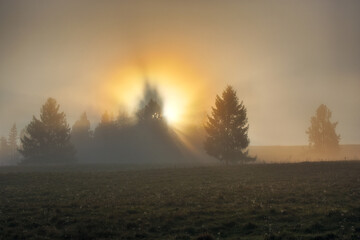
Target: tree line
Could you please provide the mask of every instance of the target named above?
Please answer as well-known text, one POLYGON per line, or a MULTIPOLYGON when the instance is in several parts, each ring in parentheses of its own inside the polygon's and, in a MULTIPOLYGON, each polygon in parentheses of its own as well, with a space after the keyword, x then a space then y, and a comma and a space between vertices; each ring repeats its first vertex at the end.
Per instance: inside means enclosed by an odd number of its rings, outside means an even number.
MULTIPOLYGON (((60 106, 55 99, 49 98, 41 108, 39 118, 34 117, 18 137, 16 125, 11 128, 8 138, 1 137, 0 142, 0 156, 2 164, 12 164, 17 163, 21 160, 21 164, 44 164, 73 163, 77 161, 95 162, 156 163, 182 162, 188 158, 186 151, 174 131, 166 125, 162 113, 162 102, 158 95, 156 90, 149 85, 145 85, 144 98, 140 103, 135 119, 130 117, 126 113, 119 114, 117 118, 107 112, 102 115, 100 123, 92 130, 85 111, 71 128, 67 122, 65 113, 60 110, 60 106)), ((204 149, 207 154, 227 164, 240 162, 245 163, 255 161, 256 157, 250 156, 247 150, 250 142, 248 135, 249 125, 247 115, 247 110, 242 101, 240 102, 233 87, 229 86, 223 91, 221 96, 217 95, 213 106, 204 126, 206 136, 204 142, 204 149)), ((307 131, 310 146, 313 151, 320 154, 334 153, 339 147, 340 136, 336 132, 337 123, 331 122, 331 111, 323 104, 318 107, 315 115, 311 119, 311 124, 307 131)))

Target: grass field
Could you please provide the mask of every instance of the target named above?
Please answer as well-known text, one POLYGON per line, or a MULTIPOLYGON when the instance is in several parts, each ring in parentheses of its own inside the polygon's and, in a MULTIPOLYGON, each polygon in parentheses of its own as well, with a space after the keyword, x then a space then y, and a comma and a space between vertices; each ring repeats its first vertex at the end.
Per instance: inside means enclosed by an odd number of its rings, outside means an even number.
POLYGON ((226 167, 175 168, 169 169, 124 169, 120 166, 87 166, 42 168, 28 167, 14 167, 0 168, 0 239, 197 239, 200 234, 207 233, 216 239, 360 239, 360 161, 348 162, 297 163, 293 164, 257 164, 226 167))

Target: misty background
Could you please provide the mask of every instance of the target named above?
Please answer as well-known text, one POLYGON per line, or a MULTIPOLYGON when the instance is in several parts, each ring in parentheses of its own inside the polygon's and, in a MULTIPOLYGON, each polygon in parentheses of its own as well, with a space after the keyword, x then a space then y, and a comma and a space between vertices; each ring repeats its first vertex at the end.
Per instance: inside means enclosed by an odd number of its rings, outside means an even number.
POLYGON ((120 109, 122 104, 101 88, 110 82, 110 74, 125 65, 149 66, 154 58, 182 63, 185 69, 196 69, 200 84, 185 78, 181 81, 201 86, 197 102, 202 102, 196 110, 200 115, 210 111, 215 95, 220 93, 227 84, 233 85, 248 111, 250 145, 307 145, 307 136, 305 132, 318 105, 324 103, 333 111, 333 121, 340 121, 336 131, 342 135, 341 144, 360 143, 360 112, 358 108, 360 101, 360 13, 360 1, 222 1, 197 1, 188 6, 179 1, 21 1, 0 1, 0 136, 6 136, 14 121, 21 131, 34 115, 38 115, 40 107, 48 97, 56 97, 71 126, 85 110, 94 129, 104 111, 120 109))

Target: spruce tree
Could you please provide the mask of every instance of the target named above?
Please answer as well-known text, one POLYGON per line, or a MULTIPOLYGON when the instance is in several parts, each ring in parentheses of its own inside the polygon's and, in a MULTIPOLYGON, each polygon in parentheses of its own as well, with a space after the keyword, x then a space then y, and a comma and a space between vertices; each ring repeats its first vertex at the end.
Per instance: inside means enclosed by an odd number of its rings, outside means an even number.
POLYGON ((205 128, 207 135, 204 145, 205 151, 210 155, 227 164, 237 162, 246 162, 256 160, 248 156, 248 151, 246 151, 249 144, 248 132, 249 124, 248 126, 247 111, 242 101, 240 104, 235 90, 229 85, 224 91, 221 97, 216 95, 215 107, 212 107, 212 112, 210 116, 209 115, 205 124, 205 128))
POLYGON ((161 106, 156 100, 150 99, 148 103, 141 109, 137 112, 137 116, 140 121, 158 120, 162 120, 162 108, 161 106))
POLYGON ((9 145, 7 139, 5 137, 1 137, 0 140, 0 165, 7 165, 9 161, 9 157, 10 153, 9 145))
POLYGON ((88 120, 86 112, 85 111, 82 115, 81 113, 80 119, 75 122, 72 128, 71 133, 71 137, 73 142, 88 142, 92 135, 92 132, 90 128, 90 121, 88 120))
POLYGON ((74 124, 71 131, 71 141, 74 146, 75 146, 77 154, 78 159, 85 160, 90 157, 89 151, 91 150, 92 140, 93 133, 90 128, 90 121, 88 120, 86 112, 84 112, 80 117, 74 124))
POLYGON ((18 134, 16 124, 13 124, 12 128, 10 130, 8 140, 11 161, 15 163, 15 162, 17 158, 17 153, 18 143, 17 145, 18 134))
POLYGON ((40 119, 39 119, 34 116, 31 122, 27 125, 25 135, 21 138, 22 148, 20 151, 24 158, 23 163, 42 163, 46 164, 59 163, 68 163, 74 161, 75 150, 73 146, 70 142, 70 128, 66 120, 65 112, 59 112, 60 107, 54 98, 49 98, 41 108, 40 119))

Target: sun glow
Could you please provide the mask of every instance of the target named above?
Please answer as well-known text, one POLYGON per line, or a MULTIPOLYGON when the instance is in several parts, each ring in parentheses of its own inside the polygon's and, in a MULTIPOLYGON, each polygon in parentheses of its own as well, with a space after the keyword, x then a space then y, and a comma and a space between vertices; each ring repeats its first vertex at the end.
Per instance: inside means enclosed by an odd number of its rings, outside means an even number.
POLYGON ((115 72, 103 86, 105 90, 104 95, 109 97, 116 103, 114 108, 116 113, 116 108, 122 108, 131 115, 134 115, 139 108, 139 103, 143 95, 145 82, 147 82, 157 89, 162 100, 163 108, 163 116, 167 123, 173 127, 180 129, 187 125, 195 122, 205 107, 201 106, 206 94, 201 94, 206 87, 203 85, 204 81, 193 71, 178 62, 172 62, 165 58, 161 58, 157 60, 153 57, 145 67, 140 67, 136 64, 127 64, 115 72))
POLYGON ((175 124, 181 122, 181 109, 179 109, 179 106, 169 104, 165 104, 163 111, 163 114, 166 120, 169 124, 175 124))

